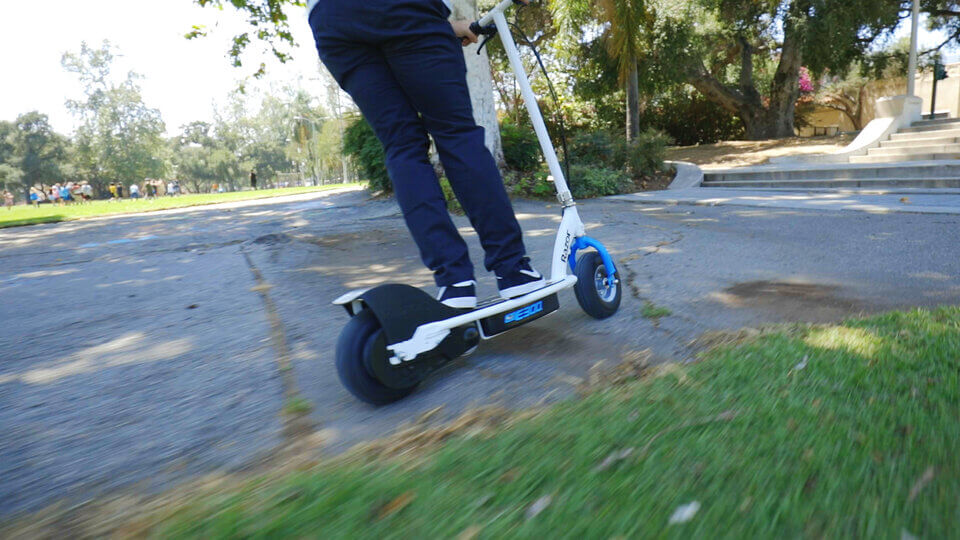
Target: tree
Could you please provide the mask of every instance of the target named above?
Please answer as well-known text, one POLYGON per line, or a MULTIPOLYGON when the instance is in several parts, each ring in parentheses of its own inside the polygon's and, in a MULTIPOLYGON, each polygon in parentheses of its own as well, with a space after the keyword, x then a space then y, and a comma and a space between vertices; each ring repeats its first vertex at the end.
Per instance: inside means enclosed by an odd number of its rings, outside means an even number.
POLYGON ((173 167, 178 178, 184 182, 188 183, 194 193, 206 192, 217 180, 215 173, 211 165, 211 153, 216 143, 211 135, 212 127, 208 122, 195 121, 181 127, 181 136, 174 138, 170 141, 173 167))
POLYGON ((84 99, 68 100, 67 107, 82 121, 75 135, 77 169, 79 174, 94 183, 101 184, 112 181, 123 182, 138 182, 147 177, 159 177, 164 174, 166 166, 163 134, 165 127, 159 111, 144 105, 137 81, 140 77, 133 71, 117 82, 110 73, 114 55, 114 49, 106 40, 99 49, 90 48, 84 41, 79 52, 64 54, 62 66, 69 72, 76 74, 84 88, 84 99))
MULTIPOLYGON (((307 4, 301 0, 194 0, 195 3, 203 7, 208 6, 220 10, 228 3, 246 15, 248 24, 254 29, 253 35, 255 40, 273 54, 283 64, 292 58, 289 50, 297 46, 290 29, 286 8, 302 8, 307 4)), ((229 55, 234 66, 240 68, 243 64, 242 57, 248 46, 253 42, 250 31, 235 35, 229 55)), ((208 29, 201 25, 194 25, 190 31, 184 36, 188 39, 197 39, 208 35, 208 29)), ((266 74, 266 64, 261 62, 254 76, 259 78, 266 74)))
POLYGON ((16 124, 6 121, 0 121, 0 185, 5 189, 12 189, 17 190, 21 188, 21 184, 23 173, 14 163, 16 157, 15 148, 16 124))
POLYGON ((62 180, 68 142, 66 138, 54 132, 49 122, 47 115, 35 111, 19 115, 15 123, 0 127, 0 174, 5 184, 15 184, 27 195, 31 186, 40 185, 51 185, 62 180))
POLYGON ((939 52, 943 47, 960 42, 960 1, 954 0, 921 0, 921 10, 929 14, 928 26, 932 29, 937 29, 944 30, 947 35, 946 39, 928 52, 939 52))
POLYGON ((596 2, 589 0, 551 0, 550 6, 554 13, 557 22, 566 34, 573 35, 578 39, 582 37, 584 24, 590 22, 597 23, 602 30, 598 39, 605 43, 612 58, 618 62, 619 79, 626 92, 626 137, 629 142, 639 135, 640 91, 638 63, 646 48, 645 36, 653 22, 652 15, 644 0, 603 0, 596 2))
POLYGON ((744 123, 747 138, 754 139, 794 136, 794 109, 799 93, 800 68, 806 64, 817 75, 829 69, 842 70, 854 59, 864 54, 877 38, 893 30, 900 22, 901 2, 861 0, 691 0, 684 10, 661 21, 656 36, 665 47, 660 54, 661 58, 674 53, 680 81, 688 82, 714 103, 738 115, 744 123))
POLYGON ((870 87, 879 81, 900 79, 906 76, 909 48, 909 40, 905 40, 893 46, 852 62, 848 68, 836 75, 828 73, 823 83, 814 96, 813 103, 842 112, 850 121, 857 131, 863 129, 867 123, 866 108, 870 94, 870 87))

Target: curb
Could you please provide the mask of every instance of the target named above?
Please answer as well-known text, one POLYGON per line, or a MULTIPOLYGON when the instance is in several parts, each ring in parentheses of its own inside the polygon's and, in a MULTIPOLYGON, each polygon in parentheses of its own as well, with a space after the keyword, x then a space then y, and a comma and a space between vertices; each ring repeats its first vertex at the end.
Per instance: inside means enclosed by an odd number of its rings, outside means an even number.
POLYGON ((669 190, 686 189, 700 187, 704 180, 704 172, 700 167, 692 163, 679 161, 665 161, 664 163, 672 166, 676 169, 677 173, 673 181, 667 189, 669 190))
POLYGON ((609 200, 649 205, 720 206, 751 207, 778 210, 801 210, 827 212, 859 212, 869 214, 913 214, 960 215, 960 196, 951 193, 935 196, 942 197, 951 197, 956 199, 954 205, 932 205, 914 201, 894 195, 888 200, 872 200, 861 198, 844 193, 776 192, 765 193, 756 191, 744 192, 733 192, 716 188, 690 188, 681 190, 645 192, 607 197, 609 200))

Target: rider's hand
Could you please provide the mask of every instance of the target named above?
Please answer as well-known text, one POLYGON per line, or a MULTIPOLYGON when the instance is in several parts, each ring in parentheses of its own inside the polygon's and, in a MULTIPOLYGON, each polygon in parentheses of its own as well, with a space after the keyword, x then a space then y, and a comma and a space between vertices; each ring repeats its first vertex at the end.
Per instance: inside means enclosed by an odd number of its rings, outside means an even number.
POLYGON ((456 21, 451 21, 450 23, 454 30, 456 36, 460 38, 463 46, 465 47, 473 43, 478 43, 478 38, 470 29, 471 21, 458 20, 456 21))
MULTIPOLYGON (((478 36, 473 33, 470 29, 472 23, 471 21, 457 20, 455 21, 450 21, 451 26, 452 26, 456 36, 461 39, 461 44, 465 47, 471 44, 478 42, 478 36)), ((530 4, 531 0, 518 0, 526 5, 530 4)))

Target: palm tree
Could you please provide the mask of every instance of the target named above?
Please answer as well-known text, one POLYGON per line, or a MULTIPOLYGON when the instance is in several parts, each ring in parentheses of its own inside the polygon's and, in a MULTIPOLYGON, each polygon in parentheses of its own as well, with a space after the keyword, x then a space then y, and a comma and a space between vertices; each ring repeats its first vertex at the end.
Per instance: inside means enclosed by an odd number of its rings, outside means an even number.
POLYGON ((562 32, 577 36, 581 35, 583 25, 592 22, 597 23, 603 28, 610 55, 618 60, 620 81, 626 92, 626 135, 628 142, 639 135, 639 95, 638 62, 644 50, 643 41, 643 30, 653 20, 644 0, 601 0, 597 2, 589 0, 551 0, 550 7, 556 21, 562 32))

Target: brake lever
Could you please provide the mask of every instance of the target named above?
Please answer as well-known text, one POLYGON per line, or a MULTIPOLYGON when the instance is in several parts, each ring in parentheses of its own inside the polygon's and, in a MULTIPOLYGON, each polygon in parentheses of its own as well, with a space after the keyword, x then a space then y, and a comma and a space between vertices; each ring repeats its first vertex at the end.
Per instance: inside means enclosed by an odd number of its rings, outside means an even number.
POLYGON ((480 43, 477 52, 478 56, 487 44, 498 32, 497 28, 495 24, 490 24, 486 26, 480 26, 478 22, 474 21, 469 28, 474 35, 480 36, 484 36, 484 38, 480 43))

